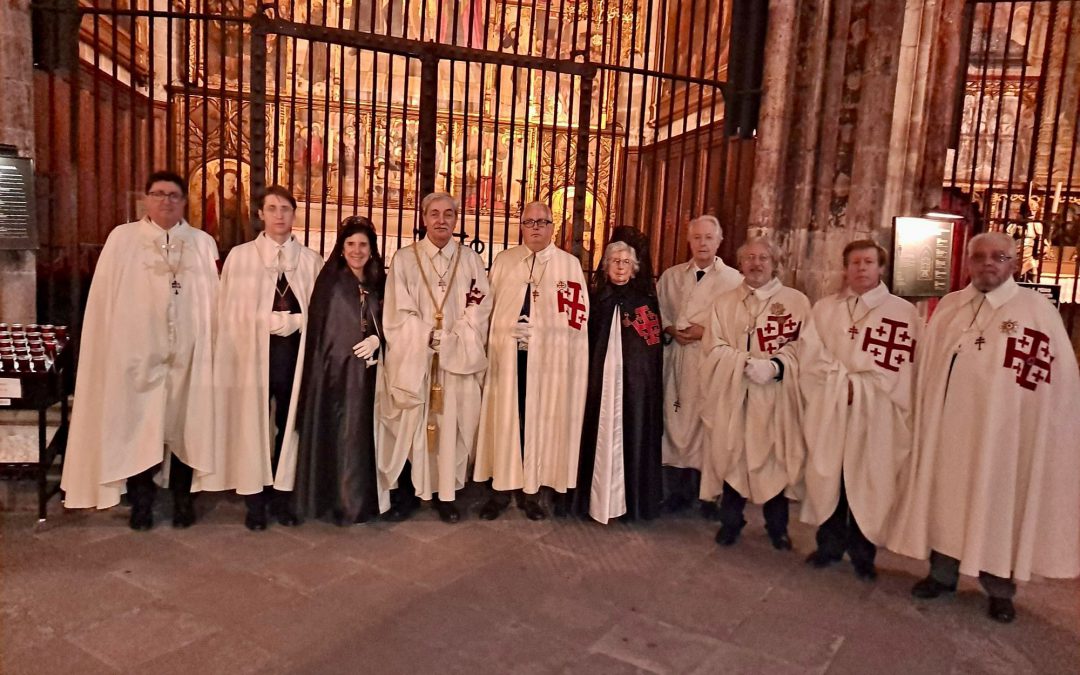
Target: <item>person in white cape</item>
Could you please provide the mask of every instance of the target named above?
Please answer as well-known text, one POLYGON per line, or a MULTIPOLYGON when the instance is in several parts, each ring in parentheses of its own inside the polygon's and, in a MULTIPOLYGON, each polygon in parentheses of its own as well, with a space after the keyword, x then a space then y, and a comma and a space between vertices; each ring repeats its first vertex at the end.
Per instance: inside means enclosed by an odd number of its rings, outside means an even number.
POLYGON ((459 209, 456 200, 446 193, 431 193, 422 200, 421 211, 427 237, 396 252, 387 279, 383 309, 383 326, 387 342, 379 411, 382 436, 378 443, 378 465, 380 489, 388 489, 401 481, 387 517, 394 521, 408 518, 416 507, 416 498, 433 501, 442 522, 457 523, 461 515, 455 504, 456 491, 464 487, 470 457, 475 445, 484 372, 488 365, 485 344, 492 303, 482 259, 475 251, 452 240, 459 209))
POLYGON ((780 254, 768 238, 751 239, 737 250, 736 258, 745 283, 721 296, 713 306, 702 343, 705 354, 703 369, 707 384, 703 415, 707 430, 701 482, 701 500, 713 503, 720 496, 720 527, 715 538, 718 544, 729 547, 736 542, 746 522, 743 513, 747 500, 763 506, 767 534, 776 550, 790 550, 792 546, 788 532, 789 510, 788 497, 799 498, 805 452, 801 422, 802 405, 798 386, 800 335, 810 313, 810 302, 802 292, 784 286, 778 278, 780 254))
POLYGON ((813 567, 825 567, 849 555, 857 578, 869 581, 876 579, 875 561, 877 546, 884 544, 890 515, 896 500, 898 476, 911 450, 915 347, 923 324, 912 304, 890 293, 880 279, 888 261, 886 250, 870 239, 850 242, 842 252, 846 289, 817 301, 803 339, 800 383, 805 405, 803 422, 807 451, 805 470, 805 493, 800 516, 802 521, 819 527, 816 536, 817 547, 805 561, 813 567))
POLYGON ((888 544, 893 551, 930 562, 930 574, 913 586, 912 595, 927 600, 955 590, 959 573, 978 577, 989 597, 988 616, 1004 623, 1015 619, 1015 581, 1027 581, 1034 576, 1053 578, 1080 577, 1080 424, 1076 406, 1080 399, 1080 377, 1073 349, 1059 313, 1042 295, 1015 284, 1016 242, 1002 232, 977 235, 968 243, 966 260, 972 284, 943 298, 930 319, 926 338, 920 343, 915 447, 902 488, 902 497, 888 544))
POLYGON ((147 181, 147 217, 111 230, 95 269, 84 318, 72 420, 61 484, 66 508, 106 508, 116 505, 126 490, 131 507, 130 526, 137 531, 151 529, 157 480, 171 489, 174 504, 173 526, 184 528, 196 522, 191 487, 193 472, 204 475, 214 469, 212 350, 218 281, 216 244, 210 235, 194 228, 182 219, 188 188, 181 176, 168 172, 154 172, 147 181))
MULTIPOLYGON (((661 276, 657 286, 664 332, 664 433, 662 446, 665 490, 665 511, 683 510, 698 499, 705 442, 705 429, 702 417, 706 386, 703 368, 704 349, 701 342, 713 303, 719 295, 739 287, 743 276, 715 255, 724 235, 719 222, 714 216, 704 215, 690 221, 687 230, 687 239, 692 256, 688 262, 668 268, 661 276)), ((718 515, 715 501, 702 503, 702 513, 714 520, 718 515)))
POLYGON ((297 203, 287 188, 271 185, 260 198, 258 215, 265 228, 254 240, 232 248, 223 267, 218 303, 218 332, 215 343, 214 369, 217 453, 215 473, 195 480, 195 490, 234 490, 246 499, 245 527, 256 532, 267 528, 267 506, 280 524, 289 527, 298 523, 290 503, 296 462, 295 408, 302 374, 307 309, 314 282, 323 264, 321 256, 298 242, 291 232, 297 203))
POLYGON ((532 521, 548 517, 540 495, 541 486, 554 489, 557 515, 566 512, 565 493, 576 486, 587 379, 589 296, 579 260, 552 244, 553 224, 551 209, 544 203, 532 202, 523 209, 521 223, 524 244, 503 251, 495 258, 490 275, 494 302, 489 343, 490 367, 486 376, 474 476, 475 481, 491 481, 492 494, 480 511, 481 519, 495 519, 508 507, 512 492, 518 492, 518 505, 532 521))

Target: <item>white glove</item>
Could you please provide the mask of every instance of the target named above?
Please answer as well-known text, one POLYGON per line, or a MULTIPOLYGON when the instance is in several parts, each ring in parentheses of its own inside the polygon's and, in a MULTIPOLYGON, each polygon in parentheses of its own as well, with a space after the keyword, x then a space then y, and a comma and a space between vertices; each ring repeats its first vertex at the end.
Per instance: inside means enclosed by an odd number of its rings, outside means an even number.
POLYGON ((288 312, 275 311, 271 313, 270 322, 270 333, 275 336, 286 337, 298 331, 302 327, 303 315, 299 313, 295 314, 288 312))
POLYGON ((750 358, 746 364, 744 370, 744 375, 756 384, 763 385, 773 381, 779 373, 779 369, 775 363, 767 359, 750 358))
POLYGON ((353 353, 358 358, 368 360, 373 356, 380 346, 380 339, 375 335, 371 335, 353 346, 353 353))
POLYGON ((439 351, 443 334, 443 331, 440 329, 436 329, 431 332, 429 340, 429 347, 434 351, 439 351))
POLYGON ((512 337, 517 341, 519 348, 527 348, 531 334, 531 325, 526 322, 519 322, 514 325, 510 332, 512 337))

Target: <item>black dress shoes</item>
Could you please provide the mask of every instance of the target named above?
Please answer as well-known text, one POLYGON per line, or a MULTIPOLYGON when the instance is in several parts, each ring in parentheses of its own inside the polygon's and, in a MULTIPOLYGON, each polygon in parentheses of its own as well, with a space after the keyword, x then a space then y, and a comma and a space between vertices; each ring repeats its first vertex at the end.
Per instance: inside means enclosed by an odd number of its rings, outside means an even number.
POLYGON ((479 512, 479 517, 484 520, 494 520, 498 518, 508 505, 495 498, 490 498, 481 508, 479 512))
POLYGON ((1014 605, 1011 599, 1007 598, 998 598, 992 597, 989 599, 988 614, 993 620, 1003 623, 1011 623, 1015 618, 1016 613, 1014 605))
POLYGON ((838 556, 826 553, 819 549, 806 556, 805 562, 815 568, 823 568, 841 560, 843 555, 838 556))
POLYGON ((410 519, 419 504, 419 499, 414 497, 410 499, 405 499, 392 503, 391 509, 384 515, 384 519, 393 522, 400 522, 410 519))
POLYGON ((446 502, 435 500, 434 507, 438 514, 441 521, 445 523, 452 524, 456 523, 460 521, 460 513, 453 502, 446 502))
POLYGON ((911 593, 914 597, 924 599, 931 599, 936 598, 943 594, 955 592, 956 588, 955 584, 951 586, 940 583, 930 575, 915 584, 911 589, 911 593))
POLYGON ((784 551, 785 550, 792 550, 792 543, 790 537, 785 531, 781 533, 769 533, 769 537, 773 547, 778 550, 784 551))
POLYGON ((526 499, 522 507, 525 512, 526 516, 529 520, 538 521, 546 519, 548 515, 547 511, 539 501, 534 499, 526 499))
POLYGON ((145 531, 150 530, 153 526, 153 513, 152 508, 143 506, 133 506, 131 510, 129 524, 131 529, 137 531, 145 531))
POLYGON ((741 529, 725 525, 720 528, 715 536, 715 540, 718 545, 727 547, 735 544, 739 537, 741 529))
POLYGON ((246 515, 244 523, 246 528, 252 531, 261 531, 266 530, 268 524, 266 514, 249 510, 246 515))
POLYGON ((174 528, 184 529, 189 527, 195 523, 196 519, 196 515, 194 507, 194 498, 189 494, 184 495, 176 495, 174 498, 174 506, 172 523, 174 528))
POLYGON ((865 581, 872 581, 876 580, 877 576, 876 568, 872 562, 852 562, 856 577, 865 581))

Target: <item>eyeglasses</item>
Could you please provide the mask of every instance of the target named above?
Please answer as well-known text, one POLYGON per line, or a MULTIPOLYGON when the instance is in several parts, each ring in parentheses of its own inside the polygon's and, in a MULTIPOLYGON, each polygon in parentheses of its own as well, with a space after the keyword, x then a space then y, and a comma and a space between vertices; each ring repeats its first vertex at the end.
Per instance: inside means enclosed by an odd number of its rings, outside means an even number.
POLYGON ((617 258, 613 258, 608 261, 610 265, 615 266, 631 266, 635 263, 632 259, 628 259, 624 258, 623 259, 617 258))
POLYGON ((521 220, 521 226, 528 229, 541 228, 554 224, 552 220, 543 219, 537 220, 533 219, 521 220))
POLYGON ((164 201, 166 200, 172 203, 178 203, 184 200, 184 195, 179 192, 166 192, 155 191, 147 193, 147 197, 157 201, 164 201))
POLYGON ((1012 260, 1014 256, 1009 255, 1005 253, 998 252, 998 253, 985 254, 981 253, 974 254, 970 256, 972 261, 978 263, 992 261, 1000 263, 1004 263, 1012 260))
POLYGON ((758 255, 750 254, 745 254, 739 259, 746 262, 770 262, 772 259, 769 254, 758 255))

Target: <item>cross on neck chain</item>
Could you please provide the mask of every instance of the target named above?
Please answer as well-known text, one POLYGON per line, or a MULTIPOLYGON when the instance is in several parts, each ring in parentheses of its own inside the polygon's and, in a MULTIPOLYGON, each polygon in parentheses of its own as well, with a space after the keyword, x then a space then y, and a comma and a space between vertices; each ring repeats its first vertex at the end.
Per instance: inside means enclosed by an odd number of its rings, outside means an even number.
POLYGON ((756 313, 751 310, 747 302, 752 297, 756 297, 755 294, 756 289, 752 289, 742 298, 742 304, 747 313, 751 318, 745 331, 747 343, 747 352, 750 348, 750 340, 756 326, 758 320, 768 307, 770 298, 763 298, 761 307, 756 313))
POLYGON ((443 253, 443 249, 440 249, 435 256, 430 257, 433 269, 438 279, 437 285, 444 293, 448 286, 448 283, 446 277, 449 272, 451 267, 449 263, 446 265, 444 270, 440 273, 434 261, 436 257, 440 257, 443 253))
POLYGON ((159 254, 161 255, 170 273, 171 280, 170 287, 173 291, 174 295, 179 295, 179 290, 183 287, 177 278, 178 272, 182 265, 182 258, 184 250, 184 243, 183 239, 180 240, 176 265, 171 263, 169 255, 172 248, 169 233, 166 231, 166 242, 160 246, 159 254))
POLYGON ((856 337, 860 332, 859 327, 870 315, 873 311, 873 308, 868 308, 865 314, 857 321, 854 317, 854 309, 861 297, 856 295, 854 303, 849 304, 845 300, 845 305, 851 321, 851 325, 847 331, 850 336, 850 340, 854 341, 856 337))
POLYGON ((983 346, 987 342, 983 335, 985 330, 989 325, 997 311, 996 309, 991 313, 986 326, 981 326, 978 322, 978 318, 986 301, 985 294, 981 299, 977 308, 974 309, 972 318, 964 332, 971 331, 973 326, 978 335, 974 341, 974 343, 980 352, 983 346))
POLYGON ((538 289, 540 283, 547 269, 546 263, 542 270, 539 278, 534 279, 534 273, 536 261, 536 253, 533 253, 530 265, 528 284, 531 291, 532 300, 534 303, 538 301, 540 293, 538 289))

